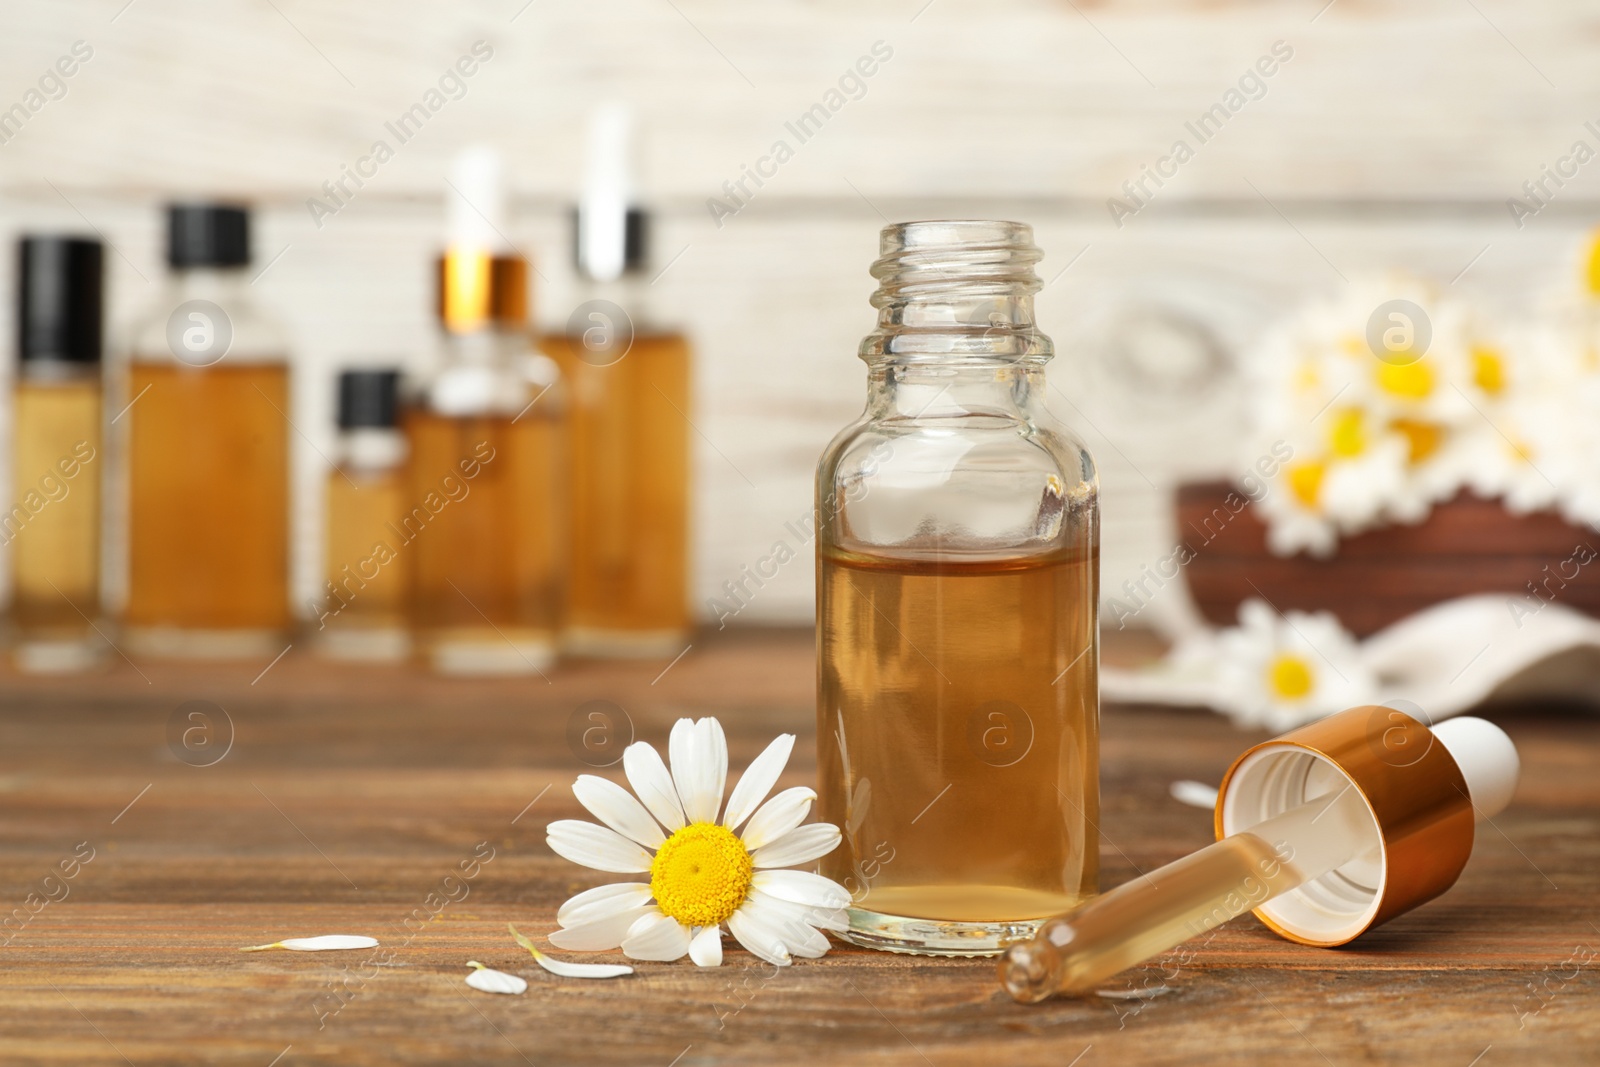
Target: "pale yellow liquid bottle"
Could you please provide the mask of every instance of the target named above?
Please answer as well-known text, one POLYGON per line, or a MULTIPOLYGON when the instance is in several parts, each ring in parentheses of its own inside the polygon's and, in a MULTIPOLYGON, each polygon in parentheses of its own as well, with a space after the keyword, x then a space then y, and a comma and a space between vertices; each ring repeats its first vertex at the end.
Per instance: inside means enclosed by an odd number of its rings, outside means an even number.
POLYGON ((102 662, 110 648, 100 631, 102 482, 105 464, 101 373, 103 253, 98 241, 60 237, 29 237, 21 241, 19 263, 19 340, 12 462, 12 503, 0 520, 0 542, 10 547, 15 661, 21 669, 44 672, 80 670, 102 662))
POLYGON ((330 658, 363 661, 390 661, 406 658, 410 645, 406 612, 407 570, 399 554, 401 517, 405 509, 406 483, 405 472, 406 442, 397 425, 399 372, 392 370, 345 371, 339 376, 338 403, 339 442, 334 468, 327 474, 325 502, 324 589, 310 612, 322 653, 330 658))
POLYGON ((127 597, 123 613, 128 647, 139 654, 182 657, 269 658, 284 649, 290 624, 289 567, 291 398, 287 346, 280 328, 256 308, 250 294, 248 216, 242 207, 202 204, 170 207, 168 260, 173 270, 167 294, 135 335, 121 420, 127 427, 127 597))
POLYGON ((687 646, 691 624, 688 597, 691 402, 690 349, 683 335, 659 321, 648 298, 649 215, 633 204, 629 165, 630 120, 626 108, 613 104, 599 109, 591 122, 585 192, 574 215, 574 258, 583 285, 564 332, 543 338, 540 344, 559 364, 567 394, 570 515, 564 648, 580 655, 673 658, 687 646))
POLYGON ((1036 250, 1028 226, 1001 222, 923 222, 887 227, 877 264, 879 327, 861 346, 870 374, 864 417, 837 436, 819 463, 817 488, 819 816, 842 827, 845 842, 822 861, 822 873, 844 884, 853 896, 848 940, 893 951, 986 955, 1096 892, 1098 735, 1097 654, 1098 513, 1096 476, 1087 452, 1043 410, 1044 370, 1052 345, 1032 324, 1036 250))
POLYGON ((504 209, 497 159, 483 150, 471 150, 459 158, 451 184, 452 244, 439 261, 440 367, 402 417, 409 448, 406 499, 398 522, 409 579, 410 617, 419 649, 434 669, 449 674, 531 674, 544 672, 556 658, 562 596, 561 577, 566 519, 562 414, 564 397, 556 364, 534 347, 528 325, 527 262, 503 246, 504 209))

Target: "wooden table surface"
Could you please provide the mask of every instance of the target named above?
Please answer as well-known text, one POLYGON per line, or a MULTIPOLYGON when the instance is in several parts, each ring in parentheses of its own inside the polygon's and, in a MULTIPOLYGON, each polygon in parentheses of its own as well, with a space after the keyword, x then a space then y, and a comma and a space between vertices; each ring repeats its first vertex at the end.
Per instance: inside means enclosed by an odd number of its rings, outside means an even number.
MULTIPOLYGON (((1343 950, 1315 950, 1280 941, 1249 916, 1230 924, 1170 969, 1133 971, 1116 986, 1169 985, 1173 992, 1146 1001, 1063 999, 1024 1009, 999 990, 990 961, 902 957, 841 946, 776 974, 730 943, 722 969, 645 963, 628 979, 591 983, 547 976, 507 938, 508 921, 537 938, 550 930, 559 901, 600 879, 552 855, 542 841, 547 821, 581 814, 568 786, 587 767, 567 739, 575 709, 597 699, 623 708, 637 737, 662 743, 675 716, 716 713, 728 729, 732 764, 739 769, 778 730, 801 736, 785 784, 810 783, 814 771, 811 634, 779 631, 703 636, 677 665, 580 663, 560 668, 549 681, 446 682, 407 668, 331 667, 295 650, 258 678, 262 664, 118 667, 99 677, 65 682, 0 674, 0 899, 14 918, 0 937, 0 1059, 5 1064, 566 1064, 942 1064, 1308 1063, 1592 1063, 1599 1054, 1600 717, 1518 707, 1496 716, 1519 744, 1526 766, 1514 806, 1481 830, 1476 854, 1453 892, 1343 950), (234 728, 231 749, 209 767, 180 762, 168 734, 190 700, 224 709, 234 728), (394 955, 374 968, 367 953, 238 953, 238 947, 315 933, 372 934, 394 955), (463 985, 469 958, 526 975, 525 997, 492 997, 463 985), (462 862, 491 852, 470 883, 445 882, 462 862)), ((1236 752, 1258 739, 1207 713, 1109 707, 1104 711, 1102 885, 1111 887, 1208 842, 1211 816, 1167 797, 1172 779, 1217 780, 1236 752)))

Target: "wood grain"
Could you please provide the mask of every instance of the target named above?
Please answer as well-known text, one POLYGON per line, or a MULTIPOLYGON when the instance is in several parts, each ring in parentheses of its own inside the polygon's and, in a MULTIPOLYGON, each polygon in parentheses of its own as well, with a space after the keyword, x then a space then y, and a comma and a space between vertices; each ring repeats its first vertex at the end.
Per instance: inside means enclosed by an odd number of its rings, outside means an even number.
MULTIPOLYGON (((660 742, 677 715, 715 712, 728 727, 733 765, 742 766, 780 729, 801 737, 784 784, 810 783, 814 772, 811 634, 758 630, 727 638, 704 635, 676 666, 573 663, 543 682, 458 683, 398 670, 333 669, 293 651, 252 686, 258 667, 127 667, 71 684, 0 675, 0 900, 15 907, 83 840, 96 850, 69 887, 0 949, 0 1058, 9 1064, 583 1064, 970 1064, 981 1059, 1021 1064, 1242 1062, 1329 1063, 1589 1063, 1600 1032, 1594 970, 1565 963, 1578 945, 1594 951, 1600 829, 1600 720, 1509 708, 1500 720, 1519 743, 1526 766, 1515 804, 1481 832, 1477 853, 1453 892, 1343 951, 1319 951, 1282 942, 1249 917, 1228 926, 1166 974, 1152 966, 1130 973, 1113 988, 1165 983, 1174 991, 1142 1004, 1093 998, 1019 1008, 1001 994, 989 962, 916 959, 841 947, 776 974, 732 947, 721 970, 651 963, 618 982, 558 981, 538 970, 507 938, 506 922, 540 937, 564 896, 600 880, 548 853, 543 824, 581 814, 567 787, 587 767, 567 744, 568 718, 585 701, 606 700, 627 711, 638 737, 660 742), (167 747, 167 720, 188 700, 220 704, 236 725, 233 749, 212 767, 184 766, 167 747), (391 966, 369 968, 362 954, 237 953, 237 948, 291 935, 368 932, 394 952, 391 966), (463 899, 404 925, 481 841, 495 850, 463 899), (463 985, 468 958, 527 975, 526 997, 487 997, 463 985)), ((1166 797, 1173 778, 1216 781, 1234 754, 1260 738, 1205 714, 1116 707, 1104 711, 1102 884, 1114 886, 1208 841, 1210 816, 1166 797)), ((1141 649, 1113 642, 1108 657, 1137 656, 1141 649)))
POLYGON ((1318 560, 1303 553, 1283 558, 1268 551, 1265 525, 1249 507, 1232 516, 1225 502, 1238 491, 1227 482, 1182 485, 1177 494, 1177 517, 1181 538, 1195 553, 1184 572, 1196 605, 1208 622, 1231 626, 1244 599, 1265 598, 1282 610, 1330 610, 1356 635, 1365 636, 1445 599, 1479 593, 1505 593, 1509 599, 1526 599, 1530 611, 1549 600, 1600 616, 1600 580, 1583 565, 1600 551, 1595 532, 1567 522, 1553 511, 1513 516, 1497 501, 1464 494, 1437 506, 1421 524, 1387 526, 1342 539, 1334 556, 1318 560))

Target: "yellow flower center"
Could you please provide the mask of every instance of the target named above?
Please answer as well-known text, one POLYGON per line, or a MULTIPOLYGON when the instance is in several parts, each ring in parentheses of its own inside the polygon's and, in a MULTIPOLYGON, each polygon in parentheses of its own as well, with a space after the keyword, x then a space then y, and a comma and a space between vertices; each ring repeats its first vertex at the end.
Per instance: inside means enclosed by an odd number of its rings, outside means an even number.
POLYGON ((1473 381, 1487 394, 1493 396, 1502 392, 1506 384, 1505 362, 1497 351, 1486 347, 1476 347, 1472 350, 1473 368, 1473 381))
POLYGON ((651 891, 661 911, 686 926, 701 927, 722 924, 744 901, 751 886, 754 870, 750 855, 741 840, 726 827, 699 821, 674 832, 659 849, 651 865, 651 891))
POLYGON ((1389 427, 1406 438, 1409 446, 1408 457, 1411 463, 1419 463, 1438 450, 1443 434, 1443 429, 1439 425, 1417 420, 1399 419, 1391 422, 1389 427))
POLYGON ((1379 388, 1393 396, 1410 400, 1421 400, 1429 396, 1434 388, 1434 374, 1430 365, 1423 358, 1403 364, 1379 362, 1377 372, 1377 383, 1379 388))
POLYGON ((1348 458, 1362 454, 1366 448, 1366 436, 1364 426, 1364 416, 1359 409, 1347 408, 1339 411, 1333 419, 1329 434, 1329 444, 1335 455, 1348 458))
POLYGON ((1317 388, 1320 383, 1320 377, 1315 361, 1306 360, 1299 364, 1293 377, 1293 384, 1295 389, 1303 393, 1308 393, 1317 388))
POLYGON ((1310 461, 1292 465, 1285 471, 1291 493, 1307 508, 1315 508, 1319 502, 1320 487, 1327 467, 1320 461, 1310 461))
POLYGON ((1597 230, 1593 236, 1587 262, 1586 279, 1589 291, 1593 295, 1600 296, 1600 230, 1597 230))
POLYGON ((1309 665, 1303 658, 1285 653, 1275 658, 1269 670, 1268 686, 1279 699, 1296 700, 1310 693, 1313 686, 1313 675, 1309 665))

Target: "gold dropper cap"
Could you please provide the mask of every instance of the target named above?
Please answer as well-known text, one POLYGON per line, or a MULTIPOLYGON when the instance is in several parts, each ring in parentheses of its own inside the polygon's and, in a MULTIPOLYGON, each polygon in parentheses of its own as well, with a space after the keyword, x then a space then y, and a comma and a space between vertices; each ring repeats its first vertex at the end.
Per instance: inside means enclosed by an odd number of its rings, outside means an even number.
POLYGON ((1473 848, 1475 815, 1465 775, 1449 749, 1422 721, 1388 706, 1361 706, 1340 712, 1251 748, 1237 759, 1222 780, 1215 812, 1215 833, 1220 840, 1319 796, 1354 788, 1370 810, 1373 848, 1362 858, 1254 908, 1258 919, 1285 938, 1307 945, 1330 947, 1347 943, 1368 930, 1441 895, 1457 880, 1473 848))
POLYGON ((528 262, 519 255, 493 254, 483 248, 450 248, 437 258, 437 315, 447 331, 454 333, 468 333, 488 326, 521 327, 529 321, 528 262))

